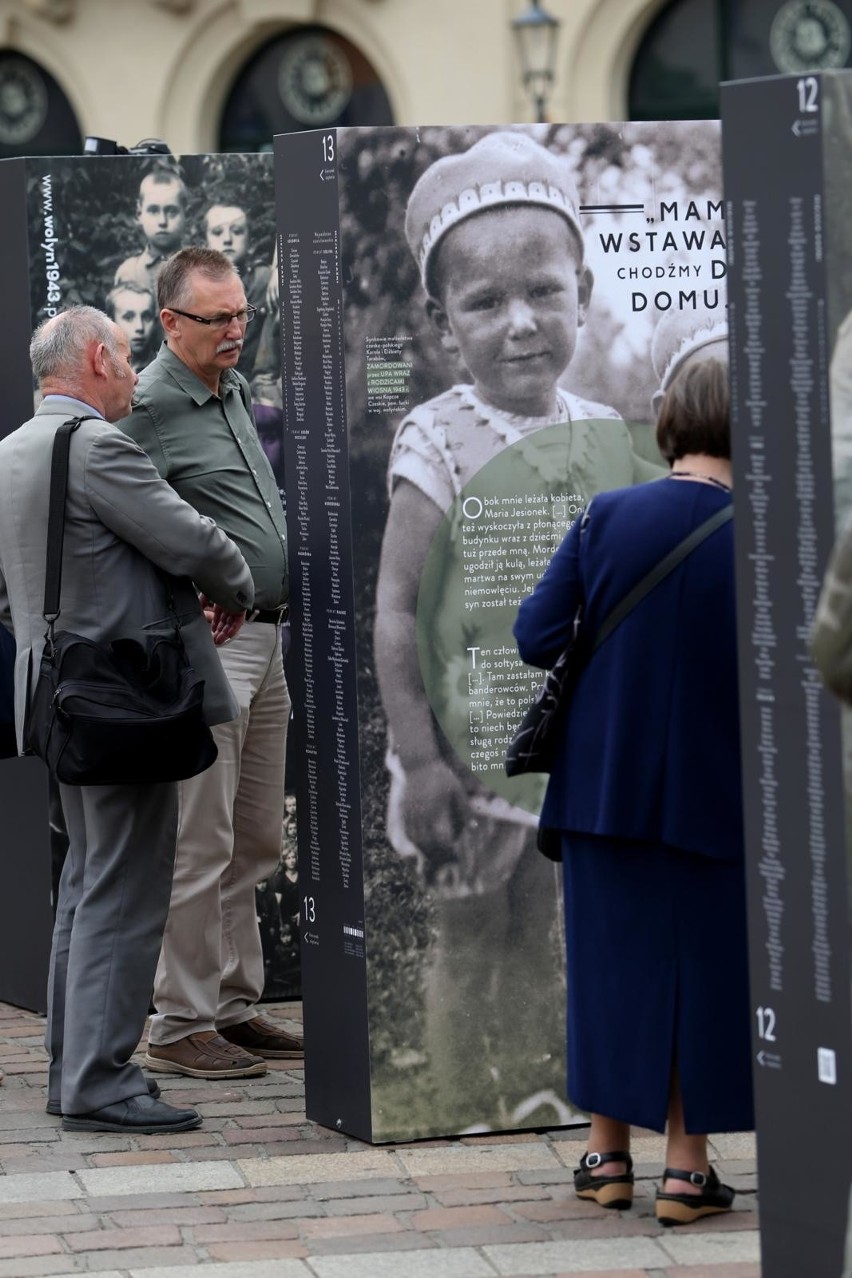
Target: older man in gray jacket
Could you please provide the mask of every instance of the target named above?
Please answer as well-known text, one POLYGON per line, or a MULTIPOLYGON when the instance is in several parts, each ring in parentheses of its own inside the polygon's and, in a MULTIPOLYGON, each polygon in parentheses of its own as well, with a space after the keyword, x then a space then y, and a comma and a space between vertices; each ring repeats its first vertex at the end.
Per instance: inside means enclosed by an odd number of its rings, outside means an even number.
MULTIPOLYGON (((63 555, 61 627, 100 641, 168 627, 167 591, 170 585, 190 659, 205 681, 204 713, 211 724, 232 719, 238 710, 213 645, 235 634, 253 600, 252 576, 239 550, 212 520, 201 516, 165 483, 140 448, 111 424, 127 414, 136 379, 125 334, 99 310, 76 306, 47 321, 35 332, 29 353, 44 399, 34 418, 0 442, 0 622, 13 630, 17 644, 15 699, 17 740, 23 750, 26 707, 38 670, 45 626, 42 614, 51 451, 56 430, 68 418, 85 417, 71 443, 63 555), (209 598, 212 630, 202 612, 197 589, 209 598)), ((184 1130, 200 1125, 197 1111, 167 1106, 131 1059, 143 1029, 169 903, 176 843, 178 791, 176 783, 59 788, 71 844, 62 875, 51 958, 46 1043, 50 1057, 48 1111, 62 1114, 65 1129, 138 1133, 184 1130)))

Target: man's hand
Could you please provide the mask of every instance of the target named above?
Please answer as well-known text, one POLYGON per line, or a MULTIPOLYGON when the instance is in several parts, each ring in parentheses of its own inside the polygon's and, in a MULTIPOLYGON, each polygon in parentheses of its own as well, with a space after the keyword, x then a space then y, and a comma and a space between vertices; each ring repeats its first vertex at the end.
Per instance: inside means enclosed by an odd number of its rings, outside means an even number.
POLYGON ((200 600, 204 614, 210 624, 214 645, 219 646, 227 642, 238 634, 247 617, 245 611, 235 612, 229 612, 217 604, 212 603, 207 596, 201 594, 200 600))
POLYGON ((427 879, 431 879, 440 866, 457 861, 456 845, 468 816, 468 799, 463 787, 451 769, 439 758, 407 771, 403 807, 403 813, 406 833, 422 854, 426 863, 427 879))

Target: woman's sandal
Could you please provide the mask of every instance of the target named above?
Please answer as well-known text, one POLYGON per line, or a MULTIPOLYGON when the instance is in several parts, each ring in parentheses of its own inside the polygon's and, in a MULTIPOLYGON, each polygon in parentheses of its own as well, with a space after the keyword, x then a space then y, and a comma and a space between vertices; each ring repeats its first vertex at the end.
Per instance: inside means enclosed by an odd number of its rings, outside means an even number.
POLYGON ((574 1171, 574 1187, 577 1198, 594 1200, 600 1207, 623 1210, 632 1206, 634 1181, 632 1157, 625 1150, 607 1153, 587 1152, 581 1159, 579 1167, 574 1171), (591 1171, 609 1163, 624 1163, 627 1171, 619 1175, 605 1176, 594 1176, 591 1171))
POLYGON ((663 1182, 669 1178, 689 1183, 701 1189, 700 1194, 666 1193, 658 1189, 656 1195, 656 1218, 663 1227, 689 1224, 705 1216, 731 1211, 735 1191, 731 1187, 721 1184, 715 1171, 712 1167, 707 1174, 696 1171, 688 1171, 666 1168, 663 1173, 663 1182))

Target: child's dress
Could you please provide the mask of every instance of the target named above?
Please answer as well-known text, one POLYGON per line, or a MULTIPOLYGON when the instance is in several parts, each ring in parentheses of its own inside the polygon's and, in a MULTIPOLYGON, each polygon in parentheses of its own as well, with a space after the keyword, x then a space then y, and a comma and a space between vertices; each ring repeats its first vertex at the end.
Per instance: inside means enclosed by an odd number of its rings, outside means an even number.
MULTIPOLYGON (((530 697, 513 697, 519 705, 529 700, 541 674, 528 672, 517 656, 511 631, 517 604, 531 590, 576 515, 595 493, 655 478, 664 471, 634 454, 629 430, 614 409, 557 389, 558 411, 547 418, 514 416, 485 404, 469 385, 458 385, 412 410, 398 428, 389 462, 389 487, 403 479, 413 484, 447 516, 435 538, 421 581, 417 610, 417 629, 420 666, 429 702, 443 733, 442 756, 464 782, 472 813, 456 852, 458 863, 441 871, 439 892, 458 897, 498 887, 509 879, 535 825, 544 787, 541 777, 505 778, 501 756, 482 763, 470 707, 491 707, 491 722, 499 716, 500 695, 510 678, 530 679, 530 697), (498 516, 500 548, 488 548, 486 566, 507 583, 498 602, 480 561, 471 564, 474 526, 467 517, 487 501, 498 516), (501 648, 501 679, 471 672, 470 649, 492 650, 501 648), (520 509, 538 511, 535 552, 526 534, 513 535, 506 519, 520 509), (518 568, 535 569, 521 577, 518 568)), ((404 828, 401 810, 406 775, 392 745, 387 759, 391 777, 387 834, 402 855, 418 856, 404 828)), ((507 731, 521 718, 510 710, 507 731)))

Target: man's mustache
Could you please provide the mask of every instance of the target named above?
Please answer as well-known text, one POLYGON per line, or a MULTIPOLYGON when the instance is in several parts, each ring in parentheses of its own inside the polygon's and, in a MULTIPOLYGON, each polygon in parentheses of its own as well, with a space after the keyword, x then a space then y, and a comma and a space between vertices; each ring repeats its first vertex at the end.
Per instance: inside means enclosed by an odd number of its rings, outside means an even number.
POLYGON ((233 349, 238 349, 242 347, 243 343, 243 338, 238 338, 236 339, 228 339, 218 344, 216 348, 216 353, 223 353, 233 349))

